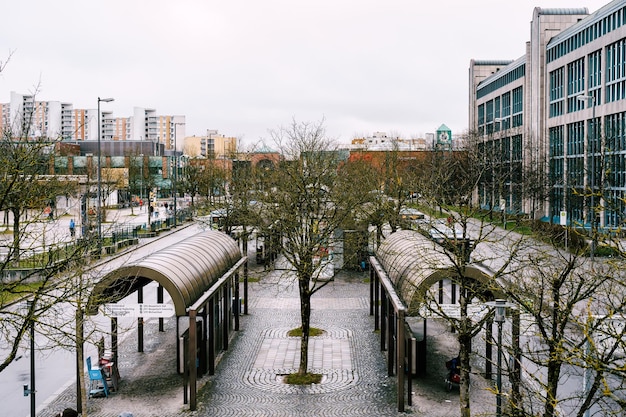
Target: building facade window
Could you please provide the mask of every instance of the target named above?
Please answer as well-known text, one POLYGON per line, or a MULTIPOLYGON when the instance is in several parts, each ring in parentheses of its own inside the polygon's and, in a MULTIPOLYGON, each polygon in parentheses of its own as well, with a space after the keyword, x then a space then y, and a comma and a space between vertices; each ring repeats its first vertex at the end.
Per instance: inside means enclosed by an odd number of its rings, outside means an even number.
POLYGON ((501 117, 506 118, 510 116, 511 112, 511 96, 510 92, 507 92, 502 95, 502 113, 501 117))
POLYGON ((595 102, 598 104, 602 103, 601 91, 602 79, 602 50, 598 50, 588 55, 588 94, 594 96, 595 102))
POLYGON ((512 127, 518 127, 523 125, 523 87, 519 87, 514 89, 512 93, 512 111, 513 109, 512 116, 513 116, 512 121, 512 127))
POLYGON ((606 102, 608 103, 620 100, 626 99, 626 39, 623 39, 611 44, 606 47, 606 102))
POLYGON ((578 111, 584 108, 584 101, 578 100, 577 96, 584 93, 585 88, 584 84, 585 74, 584 57, 568 64, 567 67, 567 75, 568 79, 567 84, 567 113, 578 111))
POLYGON ((563 115, 564 87, 564 69, 565 68, 561 67, 549 73, 550 92, 549 93, 549 117, 559 116, 563 115))

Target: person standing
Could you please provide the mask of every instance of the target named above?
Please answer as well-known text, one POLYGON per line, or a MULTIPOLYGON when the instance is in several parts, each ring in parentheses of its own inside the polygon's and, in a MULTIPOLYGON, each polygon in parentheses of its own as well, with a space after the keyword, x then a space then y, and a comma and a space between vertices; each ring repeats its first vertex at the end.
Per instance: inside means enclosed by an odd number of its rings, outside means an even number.
POLYGON ((53 214, 52 209, 49 204, 44 210, 44 214, 45 214, 49 221, 53 220, 53 214))
POLYGON ((70 234, 73 239, 75 236, 75 223, 73 217, 70 221, 69 226, 70 234))

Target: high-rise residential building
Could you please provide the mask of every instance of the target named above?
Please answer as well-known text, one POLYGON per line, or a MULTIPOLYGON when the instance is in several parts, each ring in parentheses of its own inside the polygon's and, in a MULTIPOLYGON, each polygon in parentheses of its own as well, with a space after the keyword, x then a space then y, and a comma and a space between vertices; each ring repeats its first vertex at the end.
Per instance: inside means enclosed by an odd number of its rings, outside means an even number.
POLYGON ((529 39, 524 56, 512 61, 496 60, 491 61, 471 60, 469 72, 470 81, 469 134, 478 137, 487 170, 479 185, 476 198, 483 207, 530 214, 557 222, 565 215, 569 223, 574 225, 618 227, 623 221, 626 213, 626 1, 616 0, 590 14, 586 8, 556 9, 534 8, 529 39))
MULTIPOLYGON (((96 141, 98 137, 98 109, 75 109, 72 104, 56 101, 36 101, 34 95, 25 95, 12 92, 10 103, 0 104, 1 114, 0 127, 9 127, 15 137, 48 137, 54 139, 62 139, 68 141, 96 141)), ((178 149, 182 149, 182 144, 185 133, 185 116, 168 116, 158 115, 154 109, 146 109, 135 106, 132 117, 114 117, 113 112, 105 109, 100 108, 101 126, 101 141, 149 141, 158 144, 164 144, 166 150, 173 149, 177 135, 180 142, 178 149)))

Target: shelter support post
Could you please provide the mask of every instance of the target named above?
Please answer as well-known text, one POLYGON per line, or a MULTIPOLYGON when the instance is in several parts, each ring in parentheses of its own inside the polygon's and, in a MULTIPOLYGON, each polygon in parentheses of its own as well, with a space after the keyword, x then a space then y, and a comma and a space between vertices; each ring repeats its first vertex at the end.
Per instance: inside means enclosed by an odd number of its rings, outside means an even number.
POLYGON ((375 278, 374 280, 375 275, 372 267, 369 268, 370 272, 369 271, 370 279, 370 316, 374 315, 374 310, 375 306, 374 301, 374 294, 375 278))
MULTIPOLYGON (((395 325, 397 334, 396 345, 397 352, 396 359, 396 370, 398 389, 397 388, 398 404, 398 412, 405 412, 404 401, 404 390, 405 368, 405 313, 403 309, 398 309, 395 315, 396 317, 396 321, 395 325)), ((391 357, 394 355, 388 355, 391 357)))
POLYGON ((115 364, 119 364, 118 345, 118 317, 111 317, 111 348, 113 356, 113 360, 115 364))
POLYGON ((243 303, 244 301, 244 315, 248 315, 248 273, 249 275, 248 268, 248 262, 246 261, 244 265, 244 279, 243 284, 244 298, 243 303))
MULTIPOLYGON (((138 317, 137 322, 138 347, 138 352, 144 352, 144 334, 143 323, 144 325, 143 317, 138 317)), ((141 304, 143 303, 143 287, 140 287, 137 291, 138 303, 141 304)))
MULTIPOLYGON (((388 353, 387 357, 388 361, 388 376, 393 376, 395 371, 394 366, 394 357, 397 352, 395 352, 395 345, 399 345, 398 340, 395 340, 397 331, 398 329, 395 328, 396 322, 395 323, 396 315, 392 308, 391 302, 387 296, 387 308, 386 306, 387 313, 387 349, 388 353)), ((400 388, 399 391, 403 391, 400 388)))
MULTIPOLYGON (((188 345, 188 337, 181 337, 182 345, 182 349, 184 353, 184 358, 182 362, 183 386, 183 403, 188 405, 189 401, 189 369, 187 357, 189 352, 188 345)), ((181 343, 177 343, 178 346, 181 343)))
POLYGON ((405 354, 406 362, 405 373, 407 380, 407 404, 412 407, 412 384, 413 374, 412 370, 414 365, 414 357, 413 352, 417 349, 416 344, 416 339, 412 336, 405 322, 405 354))
POLYGON ((381 294, 381 299, 380 304, 381 308, 380 327, 381 351, 385 351, 387 348, 386 342, 387 324, 387 304, 386 295, 384 291, 381 294))
POLYGON ((197 405, 197 374, 196 357, 197 335, 196 314, 196 310, 190 308, 189 313, 189 327, 188 356, 189 378, 190 402, 190 410, 195 412, 197 405))
MULTIPOLYGON (((180 360, 177 360, 177 372, 180 374, 184 374, 184 364, 182 364, 180 360)), ((179 323, 180 317, 176 315, 176 334, 180 339, 180 321, 179 323)), ((181 348, 180 343, 176 343, 176 356, 177 358, 181 358, 181 348)), ((186 400, 184 404, 187 404, 186 400)), ((184 353, 184 348, 183 351, 184 353)))
POLYGON ((209 352, 208 365, 209 375, 214 375, 215 371, 215 307, 215 302, 213 297, 210 297, 208 305, 209 314, 208 325, 208 336, 209 352))
MULTIPOLYGON (((380 313, 380 282, 378 274, 373 271, 370 272, 374 274, 374 310, 375 326, 375 330, 379 330, 380 326, 379 327, 380 313)), ((370 270, 374 269, 370 267, 370 270)))
POLYGON ((228 301, 231 300, 230 288, 227 284, 223 288, 223 297, 222 310, 224 321, 222 324, 222 346, 223 350, 228 350, 229 329, 230 325, 229 314, 229 305, 232 304, 228 301))
MULTIPOLYGON (((163 287, 160 283, 157 287, 157 303, 159 304, 163 304, 164 300, 164 291, 163 287)), ((159 317, 158 322, 159 320, 159 332, 164 332, 164 319, 163 317, 159 317)))
POLYGON ((207 361, 208 354, 207 337, 208 331, 208 327, 207 312, 206 305, 204 305, 200 314, 202 322, 202 330, 200 340, 199 373, 200 375, 204 375, 208 369, 208 359, 207 361))
POLYGON ((489 380, 492 378, 492 374, 493 354, 492 352, 493 348, 493 318, 489 317, 485 323, 485 378, 489 380))
POLYGON ((238 332, 240 324, 239 315, 240 311, 239 288, 239 274, 235 272, 234 277, 234 298, 233 309, 235 326, 234 330, 238 332))

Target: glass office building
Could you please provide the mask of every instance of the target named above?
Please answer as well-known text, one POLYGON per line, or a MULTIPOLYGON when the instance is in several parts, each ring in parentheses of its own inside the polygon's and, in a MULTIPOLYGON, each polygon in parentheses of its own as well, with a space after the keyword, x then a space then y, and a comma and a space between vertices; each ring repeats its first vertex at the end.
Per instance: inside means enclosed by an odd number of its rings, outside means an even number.
POLYGON ((514 61, 489 61, 471 60, 470 65, 470 91, 469 120, 470 134, 478 139, 478 150, 484 155, 485 171, 475 197, 482 207, 516 213, 524 213, 558 223, 561 213, 566 213, 569 224, 616 228, 626 219, 625 205, 626 191, 626 1, 616 0, 590 14, 586 8, 558 9, 534 8, 530 36, 525 55, 514 61))

